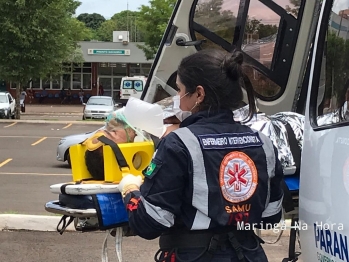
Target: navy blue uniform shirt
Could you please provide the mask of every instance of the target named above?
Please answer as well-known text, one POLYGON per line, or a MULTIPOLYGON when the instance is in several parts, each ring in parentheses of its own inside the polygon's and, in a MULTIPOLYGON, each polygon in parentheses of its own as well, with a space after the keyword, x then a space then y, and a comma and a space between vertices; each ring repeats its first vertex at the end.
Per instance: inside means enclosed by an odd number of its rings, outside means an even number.
POLYGON ((178 224, 190 230, 203 230, 231 226, 252 225, 257 227, 261 225, 278 223, 281 218, 281 213, 283 193, 280 184, 283 177, 283 171, 277 156, 277 152, 270 139, 262 134, 234 121, 233 114, 230 110, 221 110, 217 112, 204 111, 194 114, 183 121, 179 129, 169 134, 161 140, 150 164, 143 172, 145 179, 139 191, 135 191, 127 194, 124 200, 129 216, 129 224, 136 234, 145 239, 154 239, 178 224))

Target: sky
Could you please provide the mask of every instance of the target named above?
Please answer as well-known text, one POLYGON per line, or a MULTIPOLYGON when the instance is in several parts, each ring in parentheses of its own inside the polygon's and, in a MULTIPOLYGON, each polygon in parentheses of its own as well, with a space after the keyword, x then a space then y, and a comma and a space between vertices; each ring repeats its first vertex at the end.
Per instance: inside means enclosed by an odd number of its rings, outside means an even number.
POLYGON ((114 14, 124 10, 127 10, 127 1, 129 6, 129 10, 133 11, 137 11, 138 9, 141 5, 148 5, 149 1, 150 0, 94 0, 80 0, 81 4, 79 8, 77 9, 76 14, 78 15, 82 13, 98 13, 102 15, 106 18, 111 18, 114 14))
MULTIPOLYGON (((150 0, 86 0, 79 0, 83 3, 81 5, 77 10, 77 15, 84 13, 98 13, 102 15, 107 19, 113 16, 114 14, 127 9, 127 2, 130 11, 137 11, 141 5, 148 5, 149 1, 150 0)), ((254 8, 250 8, 249 16, 254 16, 258 19, 262 19, 266 22, 268 21, 272 24, 277 23, 276 19, 278 19, 276 15, 271 12, 266 11, 266 7, 257 0, 251 0, 251 5, 254 8)), ((233 11, 233 12, 238 10, 238 4, 241 0, 224 0, 223 8, 233 11)), ((334 10, 337 14, 341 10, 349 8, 348 0, 335 0, 334 10)), ((290 0, 273 0, 278 4, 283 7, 290 4, 290 0)), ((200 0, 202 3, 208 0, 200 0)))
POLYGON ((341 10, 347 9, 349 8, 349 4, 348 0, 335 0, 334 6, 333 8, 336 13, 337 13, 341 10))

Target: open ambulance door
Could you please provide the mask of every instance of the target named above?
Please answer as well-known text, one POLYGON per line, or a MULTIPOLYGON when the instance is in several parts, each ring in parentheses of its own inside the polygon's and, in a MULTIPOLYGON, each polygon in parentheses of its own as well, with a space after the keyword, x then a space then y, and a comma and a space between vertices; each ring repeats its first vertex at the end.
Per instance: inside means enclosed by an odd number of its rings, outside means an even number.
POLYGON ((299 205, 299 216, 301 225, 300 236, 302 247, 302 261, 349 261, 348 239, 349 235, 349 91, 349 0, 323 0, 320 15, 320 19, 317 25, 311 67, 311 74, 306 102, 304 136, 300 182, 299 205))
POLYGON ((218 48, 230 51, 237 49, 242 51, 245 56, 245 62, 252 66, 246 72, 251 80, 257 95, 259 110, 267 114, 272 114, 283 111, 295 111, 302 84, 306 64, 309 53, 311 40, 310 36, 314 30, 312 22, 315 18, 314 14, 319 0, 301 0, 297 1, 273 0, 178 0, 156 55, 141 99, 154 103, 166 97, 176 94, 175 86, 176 70, 182 58, 205 48, 218 48))

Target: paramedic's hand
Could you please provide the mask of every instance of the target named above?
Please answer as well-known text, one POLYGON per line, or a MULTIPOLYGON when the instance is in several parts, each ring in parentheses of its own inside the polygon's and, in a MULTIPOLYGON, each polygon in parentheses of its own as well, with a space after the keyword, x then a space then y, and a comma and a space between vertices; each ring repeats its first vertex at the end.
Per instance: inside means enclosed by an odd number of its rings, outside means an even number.
POLYGON ((143 181, 141 176, 137 176, 130 174, 129 174, 122 178, 122 179, 119 184, 118 188, 121 193, 123 197, 128 193, 135 190, 139 190, 140 186, 142 185, 143 181))

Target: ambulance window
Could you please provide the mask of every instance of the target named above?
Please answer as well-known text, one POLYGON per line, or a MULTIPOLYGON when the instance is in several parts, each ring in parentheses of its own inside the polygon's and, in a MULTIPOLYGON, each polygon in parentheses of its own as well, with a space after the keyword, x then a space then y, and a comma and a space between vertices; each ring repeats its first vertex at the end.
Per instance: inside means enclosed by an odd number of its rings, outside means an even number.
POLYGON ((253 86, 256 93, 264 97, 273 97, 278 94, 281 90, 281 87, 276 84, 267 77, 258 71, 250 67, 246 67, 244 72, 247 74, 253 86))
POLYGON ((212 49, 216 48, 220 49, 225 50, 224 48, 218 45, 214 42, 206 38, 199 33, 197 32, 195 32, 195 36, 197 40, 201 40, 205 39, 207 41, 202 44, 201 43, 201 48, 204 49, 212 49))
POLYGON ((140 80, 135 80, 134 83, 134 89, 139 92, 141 92, 143 89, 143 82, 140 80))
POLYGON ((126 89, 132 89, 133 88, 132 81, 128 80, 125 80, 123 83, 123 88, 126 89))
POLYGON ((270 101, 274 100, 282 95, 286 87, 294 53, 297 34, 300 23, 296 18, 298 13, 302 10, 304 0, 273 0, 275 1, 253 0, 248 1, 242 0, 197 0, 195 7, 192 11, 191 33, 193 40, 205 39, 207 42, 197 46, 197 49, 214 48, 219 48, 229 51, 236 49, 243 51, 245 55, 245 63, 253 67, 246 71, 251 80, 258 97, 263 100, 270 101))
POLYGON ((285 10, 296 18, 298 18, 298 16, 301 4, 301 0, 291 0, 287 1, 283 0, 273 0, 274 2, 282 7, 284 7, 285 10))
POLYGON ((258 61, 267 68, 271 68, 274 54, 276 40, 279 26, 280 22, 280 17, 274 12, 258 0, 250 0, 250 7, 248 13, 247 24, 246 22, 244 38, 242 49, 243 51, 254 59, 258 61))
POLYGON ((335 0, 333 4, 332 11, 324 14, 324 25, 320 34, 317 60, 315 61, 314 80, 312 92, 311 112, 315 126, 320 126, 333 125, 349 121, 349 32, 349 4, 347 1, 335 0))
POLYGON ((238 13, 239 9, 240 0, 213 0, 209 1, 205 0, 199 0, 197 3, 194 16, 194 21, 199 24, 205 27, 228 42, 228 43, 232 43, 236 24, 236 14, 238 13))

